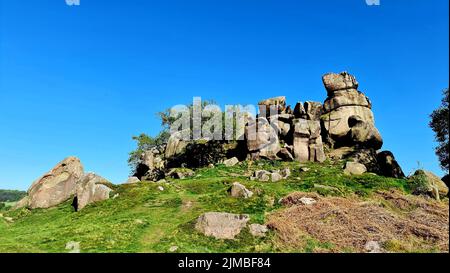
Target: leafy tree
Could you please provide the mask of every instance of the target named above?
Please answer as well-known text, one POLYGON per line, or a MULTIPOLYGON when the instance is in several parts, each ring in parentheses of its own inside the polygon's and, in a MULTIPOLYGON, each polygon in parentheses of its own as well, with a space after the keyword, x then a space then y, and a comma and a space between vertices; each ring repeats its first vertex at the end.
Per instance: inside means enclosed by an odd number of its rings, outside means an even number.
POLYGON ((430 114, 431 120, 429 125, 435 133, 435 138, 439 145, 435 149, 436 154, 439 159, 441 167, 444 170, 449 171, 449 90, 448 88, 443 91, 443 96, 442 102, 439 108, 433 111, 431 115, 430 114))
POLYGON ((6 201, 13 202, 18 201, 26 195, 26 192, 24 191, 12 190, 0 190, 0 202, 8 202, 6 201))
POLYGON ((138 136, 133 136, 132 139, 136 141, 137 145, 136 149, 129 153, 128 163, 133 172, 134 171, 139 161, 140 157, 143 152, 152 148, 166 143, 170 136, 169 130, 164 129, 155 137, 148 136, 148 135, 143 133, 138 136))

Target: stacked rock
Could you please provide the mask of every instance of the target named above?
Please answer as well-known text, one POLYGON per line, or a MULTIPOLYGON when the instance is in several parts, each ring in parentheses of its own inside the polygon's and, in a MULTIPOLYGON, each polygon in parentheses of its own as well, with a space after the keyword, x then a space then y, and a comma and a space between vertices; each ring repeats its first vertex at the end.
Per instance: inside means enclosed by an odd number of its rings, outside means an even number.
POLYGON ((323 113, 321 119, 327 137, 327 141, 334 147, 343 146, 357 146, 365 148, 369 148, 380 149, 383 143, 381 136, 374 124, 374 117, 371 109, 372 107, 370 100, 361 92, 357 90, 358 83, 355 77, 345 72, 337 74, 333 73, 325 74, 322 79, 328 94, 328 96, 323 105, 323 113))

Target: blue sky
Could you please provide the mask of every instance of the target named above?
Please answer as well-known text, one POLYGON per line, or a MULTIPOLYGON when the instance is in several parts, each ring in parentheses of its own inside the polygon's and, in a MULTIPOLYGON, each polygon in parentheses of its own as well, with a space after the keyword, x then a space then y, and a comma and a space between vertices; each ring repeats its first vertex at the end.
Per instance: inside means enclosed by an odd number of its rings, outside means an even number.
POLYGON ((281 95, 286 95, 289 103, 308 100, 323 101, 327 95, 320 78, 325 73, 346 70, 355 75, 360 83, 360 88, 372 101, 377 126, 385 141, 383 148, 393 152, 407 174, 419 165, 442 175, 434 150, 433 133, 428 127, 428 116, 440 103, 442 89, 448 87, 449 57, 448 0, 381 0, 381 6, 367 6, 364 0, 329 1, 241 0, 185 0, 145 1, 81 0, 81 6, 67 6, 64 0, 0 0, 0 188, 27 189, 33 181, 65 157, 72 155, 80 157, 87 171, 94 171, 116 183, 124 181, 129 173, 127 158, 134 145, 131 136, 141 133, 156 134, 161 124, 154 113, 177 104, 191 102, 193 95, 214 100, 221 104, 255 104, 261 99, 281 95))

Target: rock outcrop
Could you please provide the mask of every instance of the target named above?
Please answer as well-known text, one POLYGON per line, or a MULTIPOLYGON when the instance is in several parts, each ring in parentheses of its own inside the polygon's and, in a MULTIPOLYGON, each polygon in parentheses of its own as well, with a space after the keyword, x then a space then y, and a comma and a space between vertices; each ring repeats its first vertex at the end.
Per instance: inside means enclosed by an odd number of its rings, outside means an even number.
POLYGON ((253 158, 263 157, 269 159, 277 159, 277 154, 281 149, 280 145, 277 131, 273 128, 267 119, 262 117, 260 117, 255 120, 251 119, 245 129, 245 135, 247 142, 247 146, 248 150, 253 158))
POLYGON ((48 208, 53 207, 73 198, 72 204, 76 211, 83 208, 88 204, 103 200, 108 199, 112 189, 107 185, 112 185, 107 180, 95 174, 91 173, 84 174, 83 167, 79 159, 75 157, 68 157, 59 163, 51 170, 33 183, 28 191, 28 194, 15 205, 14 209, 26 207, 31 209, 42 208, 48 208))
POLYGON ((445 183, 437 176, 430 171, 422 170, 417 170, 409 179, 410 183, 414 183, 415 185, 414 194, 426 194, 438 200, 442 199, 448 195, 449 190, 445 183))
POLYGON ((294 155, 295 159, 301 162, 310 161, 315 161, 322 162, 326 159, 323 147, 320 122, 315 120, 297 119, 295 122, 293 149, 294 149, 294 155))
POLYGON ((68 157, 59 163, 51 170, 33 183, 28 191, 28 202, 27 206, 32 209, 39 208, 48 208, 59 204, 71 198, 75 193, 77 181, 83 176, 83 167, 79 159, 75 157, 68 157))
POLYGON ((355 77, 345 72, 338 74, 330 73, 323 76, 323 81, 324 85, 327 90, 328 96, 323 105, 323 113, 321 117, 324 133, 327 137, 328 142, 335 147, 356 145, 361 147, 379 149, 383 143, 381 136, 374 124, 374 117, 371 109, 372 105, 369 99, 361 92, 357 90, 358 84, 355 77))
POLYGON ((106 185, 111 184, 104 178, 93 173, 87 173, 81 177, 76 186, 76 191, 74 200, 73 205, 76 211, 83 209, 87 205, 92 203, 109 199, 110 194, 112 191, 112 189, 106 185))
POLYGON ((384 151, 377 154, 377 161, 379 168, 378 174, 388 177, 400 178, 404 178, 405 177, 404 173, 395 158, 392 152, 388 151, 384 151))

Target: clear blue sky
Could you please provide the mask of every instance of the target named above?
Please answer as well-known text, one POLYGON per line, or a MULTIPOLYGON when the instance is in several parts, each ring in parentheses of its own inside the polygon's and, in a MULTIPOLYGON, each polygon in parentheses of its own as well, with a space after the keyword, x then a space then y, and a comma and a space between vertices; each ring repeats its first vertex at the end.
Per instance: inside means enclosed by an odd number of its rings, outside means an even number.
POLYGON ((72 155, 79 156, 88 171, 94 171, 116 183, 124 181, 129 173, 127 162, 128 152, 135 147, 131 137, 142 132, 157 134, 160 124, 154 113, 177 104, 191 102, 193 96, 216 100, 220 104, 256 104, 259 99, 280 95, 286 95, 289 103, 308 100, 323 101, 327 95, 320 78, 325 73, 346 70, 355 75, 360 83, 360 88, 372 101, 377 126, 384 139, 383 149, 392 150, 406 173, 417 167, 417 162, 442 176, 434 151, 433 133, 427 126, 429 115, 440 103, 442 89, 448 87, 449 59, 448 0, 381 0, 381 6, 367 6, 364 0, 326 1, 276 0, 171 0, 157 1, 81 0, 80 7, 67 6, 64 0, 0 0, 0 188, 27 189, 33 181, 65 157, 72 155))

